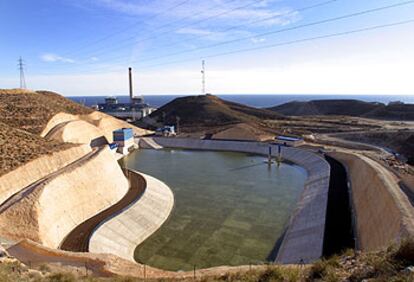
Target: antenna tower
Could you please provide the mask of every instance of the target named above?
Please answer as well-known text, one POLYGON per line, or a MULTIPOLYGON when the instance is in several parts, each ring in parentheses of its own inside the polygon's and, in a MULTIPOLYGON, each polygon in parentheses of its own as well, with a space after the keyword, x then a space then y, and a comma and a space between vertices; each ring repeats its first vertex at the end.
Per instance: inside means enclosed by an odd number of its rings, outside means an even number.
POLYGON ((18 61, 18 65, 20 73, 20 88, 22 89, 26 89, 26 84, 24 72, 24 63, 22 58, 20 57, 18 61))
POLYGON ((202 60, 202 71, 201 69, 202 77, 202 94, 204 95, 206 94, 206 90, 205 85, 206 87, 205 83, 206 85, 205 76, 205 62, 206 61, 202 60))

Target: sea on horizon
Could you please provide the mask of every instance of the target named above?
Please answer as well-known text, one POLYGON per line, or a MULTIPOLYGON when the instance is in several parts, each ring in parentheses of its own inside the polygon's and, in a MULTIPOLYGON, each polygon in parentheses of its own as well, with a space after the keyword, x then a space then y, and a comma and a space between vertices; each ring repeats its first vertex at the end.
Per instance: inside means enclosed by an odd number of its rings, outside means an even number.
MULTIPOLYGON (((255 94, 245 94, 241 95, 233 94, 227 94, 225 95, 216 95, 219 97, 226 100, 247 105, 250 106, 260 108, 267 108, 283 104, 288 102, 295 101, 325 100, 328 99, 355 99, 370 102, 378 102, 386 104, 393 101, 400 101, 406 103, 414 104, 414 95, 281 95, 277 94, 273 95, 255 94)), ((179 97, 189 96, 187 95, 144 95, 144 101, 153 107, 158 108, 179 97)), ((104 99, 109 96, 68 96, 67 98, 84 105, 88 107, 100 103, 104 103, 104 99)), ((119 102, 129 102, 129 96, 116 96, 119 100, 119 102)))

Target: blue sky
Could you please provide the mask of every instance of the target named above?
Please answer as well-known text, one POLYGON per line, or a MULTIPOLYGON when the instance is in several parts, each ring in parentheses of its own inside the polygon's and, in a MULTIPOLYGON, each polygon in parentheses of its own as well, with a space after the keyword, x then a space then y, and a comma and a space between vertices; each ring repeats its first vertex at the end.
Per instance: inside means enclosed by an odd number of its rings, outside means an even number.
POLYGON ((195 94, 200 92, 200 62, 205 57, 207 69, 207 91, 218 94, 245 93, 286 94, 414 94, 414 80, 411 75, 414 62, 414 23, 319 40, 314 40, 271 48, 260 48, 281 43, 414 19, 414 2, 390 0, 293 0, 187 0, 1 0, 0 5, 0 88, 18 87, 17 59, 22 56, 26 63, 26 79, 29 88, 54 90, 66 95, 106 95, 127 93, 126 73, 128 65, 134 67, 136 90, 145 94, 195 94), (305 27, 299 27, 307 24, 377 8, 407 2, 405 5, 332 22, 305 27), (266 35, 261 34, 294 28, 299 28, 266 35), (239 53, 239 49, 256 49, 239 53))

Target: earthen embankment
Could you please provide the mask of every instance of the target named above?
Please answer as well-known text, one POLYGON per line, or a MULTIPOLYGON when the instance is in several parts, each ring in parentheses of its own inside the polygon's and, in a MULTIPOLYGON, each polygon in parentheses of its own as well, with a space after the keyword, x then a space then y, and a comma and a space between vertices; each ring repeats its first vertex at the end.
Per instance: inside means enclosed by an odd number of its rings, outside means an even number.
POLYGON ((389 244, 400 241, 402 238, 414 235, 414 210, 407 197, 403 192, 398 185, 398 180, 385 168, 371 159, 362 155, 339 152, 334 152, 329 154, 346 166, 351 186, 352 202, 356 228, 357 247, 364 251, 372 251, 386 248, 389 244))
POLYGON ((28 238, 52 248, 57 248, 69 232, 81 223, 120 200, 128 190, 128 182, 111 152, 107 148, 98 150, 91 155, 62 169, 59 173, 41 181, 27 193, 23 193, 21 197, 0 214, 1 236, 15 240, 28 238))
POLYGON ((82 157, 91 151, 91 147, 84 145, 86 146, 75 146, 65 150, 42 156, 30 162, 25 164, 14 170, 0 177, 0 204, 2 203, 11 196, 32 183, 64 167, 82 157))

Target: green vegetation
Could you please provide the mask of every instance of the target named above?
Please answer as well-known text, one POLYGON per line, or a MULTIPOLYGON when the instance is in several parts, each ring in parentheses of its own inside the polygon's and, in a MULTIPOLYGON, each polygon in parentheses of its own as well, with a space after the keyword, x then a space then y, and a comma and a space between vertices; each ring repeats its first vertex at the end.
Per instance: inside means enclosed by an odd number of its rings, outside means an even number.
MULTIPOLYGON (((345 282, 359 282, 363 281, 376 282, 409 282, 414 281, 414 241, 408 240, 397 246, 393 246, 384 251, 372 253, 362 253, 349 250, 341 255, 318 261, 311 265, 305 266, 284 266, 270 265, 258 267, 246 268, 242 271, 229 273, 221 270, 206 276, 196 271, 196 281, 209 282, 234 282, 238 281, 249 282, 334 282, 338 281, 345 282)), ((149 278, 145 279, 125 277, 101 278, 80 275, 75 273, 54 272, 43 266, 43 272, 31 269, 15 261, 0 261, 0 281, 19 281, 62 282, 82 281, 87 282, 138 282, 142 281, 159 282, 194 281, 191 271, 185 279, 174 278, 154 279, 149 278)))

